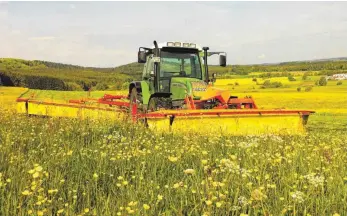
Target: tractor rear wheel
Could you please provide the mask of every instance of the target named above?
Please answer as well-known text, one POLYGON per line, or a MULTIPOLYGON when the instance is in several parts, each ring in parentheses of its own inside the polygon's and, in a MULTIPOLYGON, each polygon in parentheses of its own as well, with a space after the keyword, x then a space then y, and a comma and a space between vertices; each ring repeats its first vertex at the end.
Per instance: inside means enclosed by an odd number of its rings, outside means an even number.
POLYGON ((134 86, 134 89, 133 87, 130 93, 130 114, 132 109, 133 104, 137 104, 137 113, 139 113, 143 111, 142 97, 141 96, 137 91, 137 90, 134 86))

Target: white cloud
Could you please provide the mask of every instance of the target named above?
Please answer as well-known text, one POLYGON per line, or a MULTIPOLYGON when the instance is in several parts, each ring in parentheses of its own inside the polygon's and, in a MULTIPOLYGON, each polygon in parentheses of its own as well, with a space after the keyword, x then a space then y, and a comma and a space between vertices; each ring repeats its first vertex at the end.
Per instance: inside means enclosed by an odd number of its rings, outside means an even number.
POLYGON ((49 40, 53 40, 56 38, 52 36, 44 36, 42 37, 33 37, 29 38, 29 40, 36 41, 42 41, 49 40))
POLYGON ((266 57, 265 54, 262 54, 258 56, 258 59, 264 59, 266 57))

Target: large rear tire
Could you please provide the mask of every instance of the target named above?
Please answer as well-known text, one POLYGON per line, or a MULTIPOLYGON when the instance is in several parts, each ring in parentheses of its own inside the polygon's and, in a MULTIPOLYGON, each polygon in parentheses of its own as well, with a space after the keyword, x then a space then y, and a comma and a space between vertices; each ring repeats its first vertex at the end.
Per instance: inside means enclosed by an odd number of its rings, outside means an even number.
MULTIPOLYGON (((134 103, 137 104, 137 109, 136 113, 139 114, 145 114, 146 112, 145 106, 143 104, 141 95, 138 93, 136 88, 135 87, 131 89, 130 96, 130 104, 129 113, 131 116, 132 112, 132 107, 134 103)), ((138 119, 138 121, 143 123, 146 127, 147 126, 147 122, 145 118, 143 119, 138 119)))

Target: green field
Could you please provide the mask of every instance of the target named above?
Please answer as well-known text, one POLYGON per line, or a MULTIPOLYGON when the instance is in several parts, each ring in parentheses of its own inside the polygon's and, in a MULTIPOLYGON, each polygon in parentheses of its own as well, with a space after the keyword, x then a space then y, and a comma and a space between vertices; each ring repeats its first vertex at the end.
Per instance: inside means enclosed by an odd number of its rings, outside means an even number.
MULTIPOLYGON (((289 82, 287 77, 274 77, 270 81, 280 81, 285 85, 280 88, 262 88, 253 81, 251 77, 245 76, 237 79, 217 80, 216 86, 230 89, 234 95, 241 96, 252 95, 260 108, 310 109, 317 112, 309 118, 308 133, 303 136, 279 136, 275 135, 251 136, 183 136, 167 134, 158 134, 134 125, 108 121, 28 117, 16 114, 13 103, 18 95, 44 100, 64 101, 85 97, 100 97, 105 92, 81 92, 30 90, 11 87, 0 87, 0 185, 0 215, 198 215, 345 215, 347 211, 347 158, 346 148, 347 110, 347 80, 341 85, 336 85, 336 81, 328 81, 328 86, 315 86, 314 82, 320 77, 310 77, 310 81, 301 81, 300 76, 296 77, 298 81, 289 82), (304 86, 314 86, 310 92, 304 92, 304 86), (302 91, 296 91, 301 85, 302 91)), ((258 83, 265 81, 258 77, 258 83)), ((117 94, 123 92, 108 92, 117 94)))

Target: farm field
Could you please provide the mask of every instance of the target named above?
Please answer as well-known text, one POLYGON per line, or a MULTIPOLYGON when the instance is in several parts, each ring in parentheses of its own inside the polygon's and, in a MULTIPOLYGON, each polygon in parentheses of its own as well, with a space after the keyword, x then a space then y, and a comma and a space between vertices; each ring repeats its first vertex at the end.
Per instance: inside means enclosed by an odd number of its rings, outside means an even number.
MULTIPOLYGON (((15 100, 21 93, 25 97, 32 96, 39 100, 64 101, 88 96, 86 92, 49 91, 10 87, 0 87, 0 215, 198 215, 245 215, 345 215, 347 211, 347 163, 346 143, 347 115, 347 82, 343 81, 343 85, 336 85, 336 81, 328 81, 328 86, 315 86, 314 82, 320 77, 312 77, 307 81, 303 81, 298 76, 296 81, 291 82, 285 77, 270 78, 271 81, 281 81, 285 87, 261 89, 250 77, 233 79, 218 79, 216 85, 230 90, 238 96, 252 96, 260 108, 310 109, 318 112, 309 118, 307 135, 301 136, 279 136, 275 135, 251 136, 185 136, 153 133, 138 126, 108 121, 27 117, 15 113, 15 100), (305 86, 312 86, 312 91, 305 92, 305 86), (300 92, 296 91, 298 87, 302 88, 300 92)), ((100 97, 106 92, 92 91, 90 97, 100 97)), ((106 93, 114 94, 123 93, 114 91, 106 93)), ((265 81, 258 78, 259 83, 265 81)))

